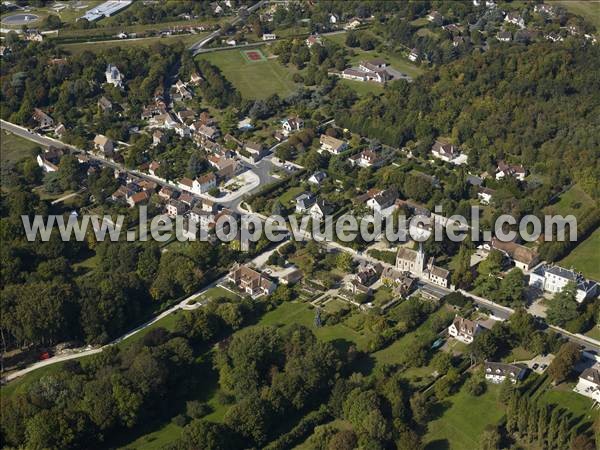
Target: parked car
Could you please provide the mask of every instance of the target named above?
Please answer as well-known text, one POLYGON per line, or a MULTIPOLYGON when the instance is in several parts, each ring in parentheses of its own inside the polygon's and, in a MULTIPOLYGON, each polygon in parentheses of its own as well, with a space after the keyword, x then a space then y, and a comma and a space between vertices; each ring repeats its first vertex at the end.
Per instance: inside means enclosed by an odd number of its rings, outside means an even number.
POLYGON ((539 364, 538 363, 534 363, 532 366, 532 369, 535 370, 539 367, 539 364))

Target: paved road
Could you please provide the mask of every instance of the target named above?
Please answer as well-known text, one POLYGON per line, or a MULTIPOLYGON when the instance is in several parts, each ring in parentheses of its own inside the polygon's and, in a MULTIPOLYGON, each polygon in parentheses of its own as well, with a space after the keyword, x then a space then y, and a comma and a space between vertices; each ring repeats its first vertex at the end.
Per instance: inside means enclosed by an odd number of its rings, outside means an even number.
MULTIPOLYGON (((193 54, 194 55, 198 54, 201 50, 203 46, 207 44, 222 34, 222 28, 211 33, 207 36, 202 39, 189 47, 193 54)), ((266 0, 262 0, 254 5, 246 9, 241 10, 236 17, 230 24, 233 26, 244 20, 245 16, 246 16, 262 6, 269 2, 266 0)))

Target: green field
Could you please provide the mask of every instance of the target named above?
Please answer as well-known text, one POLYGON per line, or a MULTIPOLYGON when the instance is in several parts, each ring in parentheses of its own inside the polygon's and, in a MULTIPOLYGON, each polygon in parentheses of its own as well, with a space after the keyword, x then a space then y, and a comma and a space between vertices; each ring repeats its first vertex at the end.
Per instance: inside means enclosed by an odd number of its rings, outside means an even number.
POLYGON ((576 420, 576 424, 585 428, 589 427, 600 413, 597 409, 592 409, 593 401, 585 396, 573 392, 574 383, 564 383, 556 387, 552 387, 548 384, 546 390, 538 398, 538 400, 545 403, 567 409, 573 415, 576 420))
MULTIPOLYGON (((198 57, 206 60, 220 68, 223 74, 240 92, 245 99, 264 99, 274 94, 285 98, 294 92, 297 86, 292 79, 295 70, 283 66, 274 58, 264 61, 248 62, 239 49, 232 49, 202 54, 198 57)), ((263 54, 268 55, 264 47, 255 47, 261 50, 263 54)))
POLYGON ((441 404, 438 418, 428 424, 428 431, 424 439, 426 450, 446 449, 459 450, 479 448, 479 439, 486 426, 498 423, 504 414, 504 406, 497 401, 499 386, 487 384, 488 389, 482 396, 475 397, 467 393, 466 389, 462 389, 456 394, 448 398, 441 404))
POLYGON ((39 145, 28 140, 2 130, 0 133, 0 160, 4 163, 14 163, 25 158, 32 157, 34 148, 39 148, 39 145))
POLYGON ((572 214, 578 217, 589 210, 595 207, 594 201, 582 188, 577 185, 573 185, 570 189, 560 195, 559 200, 543 209, 545 214, 559 214, 564 216, 572 214))
POLYGON ((564 0, 560 1, 550 1, 544 2, 550 4, 557 4, 562 6, 573 13, 582 16, 588 21, 596 26, 597 30, 600 30, 600 2, 597 0, 564 0))
POLYGON ((201 34, 187 34, 168 36, 131 39, 117 39, 105 41, 86 42, 63 44, 59 47, 72 54, 76 55, 86 50, 96 53, 106 50, 110 48, 119 47, 125 48, 130 47, 142 47, 146 48, 158 43, 168 45, 172 45, 181 41, 185 46, 190 45, 199 40, 208 33, 201 34))
POLYGON ((383 86, 380 84, 372 82, 364 82, 353 80, 341 79, 340 83, 345 85, 353 89, 359 96, 363 96, 371 93, 377 95, 383 93, 383 86))
POLYGON ((560 265, 564 267, 572 267, 582 272, 585 276, 595 280, 600 280, 600 228, 594 231, 589 237, 578 245, 569 255, 559 262, 560 265))

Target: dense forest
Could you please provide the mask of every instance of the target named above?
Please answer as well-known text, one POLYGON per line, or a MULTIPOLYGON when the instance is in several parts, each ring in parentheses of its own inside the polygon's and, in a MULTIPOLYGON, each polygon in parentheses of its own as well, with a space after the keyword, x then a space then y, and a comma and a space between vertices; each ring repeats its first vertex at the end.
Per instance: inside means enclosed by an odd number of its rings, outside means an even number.
POLYGON ((506 49, 492 49, 485 53, 464 58, 426 73, 411 84, 400 81, 392 83, 387 87, 385 95, 368 97, 354 104, 351 108, 339 111, 335 118, 340 124, 364 136, 376 138, 391 146, 401 146, 416 140, 419 153, 426 154, 436 138, 442 136, 450 139, 469 153, 469 166, 490 172, 499 158, 521 163, 531 171, 545 175, 556 184, 563 184, 575 178, 593 198, 600 198, 600 185, 598 181, 600 142, 597 119, 600 115, 600 80, 597 76, 597 63, 600 53, 597 46, 566 43, 562 45, 539 44, 526 47, 516 46, 506 49))

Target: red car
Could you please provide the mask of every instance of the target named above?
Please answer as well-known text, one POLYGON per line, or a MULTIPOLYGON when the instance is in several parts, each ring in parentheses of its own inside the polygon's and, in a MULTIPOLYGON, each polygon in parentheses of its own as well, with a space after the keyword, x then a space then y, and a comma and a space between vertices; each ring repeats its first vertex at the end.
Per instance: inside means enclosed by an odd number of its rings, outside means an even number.
POLYGON ((39 355, 39 360, 46 360, 50 358, 51 356, 49 352, 44 352, 39 355))

